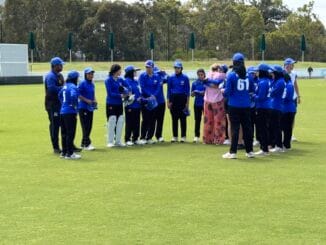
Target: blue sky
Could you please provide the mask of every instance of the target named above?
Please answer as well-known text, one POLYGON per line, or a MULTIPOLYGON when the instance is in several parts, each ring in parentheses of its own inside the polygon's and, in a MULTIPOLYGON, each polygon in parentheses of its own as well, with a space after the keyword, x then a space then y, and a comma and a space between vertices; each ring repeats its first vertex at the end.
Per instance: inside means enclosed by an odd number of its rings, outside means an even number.
MULTIPOLYGON (((313 11, 319 18, 323 23, 326 28, 326 1, 324 0, 315 0, 313 11)), ((287 5, 289 9, 294 10, 295 10, 299 7, 301 7, 305 4, 306 4, 310 1, 304 0, 283 0, 283 4, 287 5)))

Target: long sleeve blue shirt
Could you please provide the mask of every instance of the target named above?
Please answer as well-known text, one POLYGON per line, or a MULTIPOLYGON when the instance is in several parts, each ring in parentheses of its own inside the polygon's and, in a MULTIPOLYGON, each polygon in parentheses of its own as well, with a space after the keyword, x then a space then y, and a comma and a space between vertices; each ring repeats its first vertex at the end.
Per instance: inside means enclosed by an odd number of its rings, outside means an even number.
POLYGON ((282 112, 285 113, 292 112, 296 112, 296 108, 295 103, 293 98, 294 92, 294 87, 292 82, 287 82, 289 83, 286 83, 284 91, 283 96, 282 95, 283 101, 282 112))
POLYGON ((139 79, 138 78, 141 88, 142 97, 147 98, 154 95, 158 103, 164 103, 163 87, 163 83, 160 75, 154 72, 151 76, 144 72, 140 74, 139 79))
POLYGON ((58 96, 61 103, 61 107, 60 114, 64 115, 65 114, 77 114, 78 97, 79 95, 78 91, 77 86, 72 83, 66 83, 60 91, 58 96))
POLYGON ((280 78, 272 83, 271 88, 271 105, 272 109, 280 111, 282 111, 282 97, 284 92, 285 86, 285 82, 284 78, 280 78))
POLYGON ((197 107, 202 107, 204 104, 204 95, 205 87, 203 81, 202 81, 198 79, 192 83, 191 92, 195 92, 195 98, 194 105, 197 107))
POLYGON ((46 97, 46 101, 57 105, 60 106, 60 102, 58 98, 58 94, 59 92, 62 88, 63 84, 60 84, 59 79, 59 73, 55 73, 54 71, 50 71, 46 76, 45 79, 44 84, 45 82, 46 97))
POLYGON ((267 78, 260 78, 259 81, 257 89, 255 98, 256 104, 256 108, 259 109, 271 109, 272 107, 271 108, 270 87, 270 80, 267 78))
MULTIPOLYGON (((78 88, 79 95, 84 97, 92 101, 96 100, 95 99, 95 87, 94 83, 90 80, 86 80, 86 79, 79 83, 78 88)), ((78 108, 79 109, 84 109, 89 110, 90 108, 90 107, 86 102, 79 99, 78 108)))
POLYGON ((63 85, 59 84, 59 74, 54 72, 55 71, 51 71, 46 75, 45 79, 45 83, 47 92, 50 93, 57 95, 62 88, 62 86, 63 85))
MULTIPOLYGON (((253 88, 255 92, 256 91, 258 87, 258 77, 252 74, 248 74, 249 81, 253 84, 253 88)), ((255 98, 255 93, 251 93, 251 97, 250 95, 251 101, 250 108, 254 108, 256 107, 255 98)))
POLYGON ((168 99, 170 98, 172 94, 183 94, 187 96, 190 96, 190 84, 188 76, 187 76, 183 74, 172 74, 168 79, 167 97, 168 99))
POLYGON ((105 85, 107 93, 106 102, 106 104, 115 105, 121 105, 122 103, 122 99, 121 94, 119 90, 119 87, 122 86, 126 87, 128 86, 124 81, 123 79, 119 77, 116 80, 112 77, 114 76, 109 76, 105 81, 105 85))
POLYGON ((232 107, 241 108, 250 108, 251 98, 250 100, 250 95, 253 91, 253 85, 249 80, 247 76, 245 79, 242 79, 233 71, 228 74, 226 83, 226 87, 224 92, 224 96, 228 98, 228 105, 232 107))
POLYGON ((129 86, 131 92, 135 97, 135 98, 134 102, 126 107, 126 108, 130 108, 137 109, 141 108, 141 105, 139 101, 138 100, 141 96, 141 90, 139 82, 130 78, 126 78, 125 81, 129 86))

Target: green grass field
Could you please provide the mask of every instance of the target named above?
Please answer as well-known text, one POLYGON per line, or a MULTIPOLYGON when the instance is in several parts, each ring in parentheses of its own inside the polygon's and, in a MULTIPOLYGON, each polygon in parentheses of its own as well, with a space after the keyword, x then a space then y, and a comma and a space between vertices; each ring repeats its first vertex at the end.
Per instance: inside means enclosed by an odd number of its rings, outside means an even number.
MULTIPOLYGON (((325 80, 300 80, 302 100, 296 120, 295 136, 300 140, 293 144, 293 151, 264 158, 246 159, 242 150, 237 160, 225 160, 220 157, 229 149, 224 146, 211 146, 199 144, 164 144, 139 147, 106 149, 105 144, 105 91, 102 83, 97 83, 97 95, 100 108, 95 114, 92 138, 97 150, 93 152, 83 152, 81 161, 65 161, 52 153, 48 132, 48 119, 43 105, 44 89, 43 85, 0 86, 0 139, 1 143, 0 160, 0 244, 206 244, 326 244, 326 129, 324 125, 326 118, 326 101, 325 96, 326 84, 325 80)), ((170 115, 166 113, 164 135, 168 141, 171 137, 171 126, 170 115)), ((193 138, 193 115, 188 120, 188 140, 193 138)), ((80 144, 81 132, 78 127, 76 143, 80 144)))
MULTIPOLYGON (((71 62, 73 63, 66 62, 64 67, 65 71, 74 70, 82 70, 88 66, 92 66, 94 70, 103 71, 108 70, 112 63, 108 62, 71 62)), ((231 65, 231 60, 213 61, 205 60, 207 61, 193 61, 195 62, 187 61, 183 61, 184 69, 189 70, 196 70, 199 68, 209 69, 212 64, 216 62, 223 64, 231 65)), ((29 65, 29 70, 36 72, 45 72, 50 69, 49 63, 35 63, 29 65)), ((307 69, 310 65, 314 68, 325 68, 325 63, 317 62, 299 62, 294 66, 297 68, 303 68, 307 69)), ((168 62, 166 61, 159 61, 155 62, 160 68, 165 70, 169 70, 173 69, 173 61, 168 62)), ((118 63, 124 67, 128 65, 134 65, 142 69, 144 68, 144 62, 134 61, 136 62, 123 62, 117 61, 113 63, 118 63)), ((261 61, 246 61, 247 66, 253 65, 257 65, 261 63, 261 61)), ((279 60, 277 61, 265 61, 271 64, 283 64, 283 61, 279 60)))

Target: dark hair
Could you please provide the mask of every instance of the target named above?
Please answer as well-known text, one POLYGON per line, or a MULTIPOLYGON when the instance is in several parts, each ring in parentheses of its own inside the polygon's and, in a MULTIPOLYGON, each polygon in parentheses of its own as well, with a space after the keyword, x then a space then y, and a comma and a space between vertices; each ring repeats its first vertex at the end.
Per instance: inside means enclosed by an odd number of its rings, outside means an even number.
POLYGON ((277 80, 281 78, 284 78, 284 73, 282 72, 274 72, 275 80, 277 80))
POLYGON ((287 84, 289 81, 291 81, 291 78, 289 74, 287 73, 284 74, 284 79, 287 84))
POLYGON ((134 74, 135 70, 129 70, 129 71, 125 73, 124 77, 126 78, 130 78, 130 79, 134 80, 134 74))
POLYGON ((197 76, 198 74, 199 73, 204 73, 206 76, 205 70, 201 68, 197 70, 197 76))
POLYGON ((259 70, 259 78, 270 78, 270 75, 268 71, 259 70))
POLYGON ((233 70, 241 79, 245 79, 246 77, 247 71, 246 73, 246 68, 244 64, 244 61, 233 61, 233 70))
POLYGON ((121 66, 118 64, 113 64, 110 69, 109 75, 112 76, 117 72, 120 70, 121 70, 121 66))

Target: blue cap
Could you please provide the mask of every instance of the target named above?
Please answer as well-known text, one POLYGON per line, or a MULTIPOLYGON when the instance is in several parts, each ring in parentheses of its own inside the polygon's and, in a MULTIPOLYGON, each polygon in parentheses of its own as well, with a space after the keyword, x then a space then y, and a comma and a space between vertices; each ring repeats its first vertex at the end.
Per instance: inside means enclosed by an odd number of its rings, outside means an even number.
POLYGON ((183 109, 183 113, 187 116, 190 116, 190 110, 188 108, 184 108, 186 109, 183 109))
POLYGON ((90 68, 92 67, 88 67, 84 69, 84 74, 94 73, 95 72, 94 69, 90 68))
POLYGON ((135 71, 139 71, 140 69, 135 67, 131 65, 130 65, 126 67, 125 68, 125 72, 127 73, 128 72, 135 71))
POLYGON ((235 53, 232 58, 233 61, 244 61, 245 58, 243 54, 241 53, 235 53))
POLYGON ((79 73, 78 72, 73 70, 74 71, 70 71, 67 76, 67 79, 75 79, 79 77, 79 73))
POLYGON ((296 61, 291 58, 286 58, 284 61, 284 65, 288 65, 296 63, 298 61, 296 61))
POLYGON ((155 66, 153 71, 155 72, 153 73, 159 73, 161 71, 159 67, 155 66))
POLYGON ((274 71, 279 73, 283 73, 284 71, 283 67, 279 65, 274 65, 273 68, 274 71))
POLYGON ((151 110, 155 109, 158 105, 157 100, 155 98, 151 97, 147 98, 147 104, 145 105, 147 109, 151 111, 151 110))
POLYGON ((222 64, 220 67, 221 70, 225 73, 227 73, 228 69, 228 66, 226 64, 222 64))
POLYGON ((64 65, 64 61, 59 57, 56 57, 52 58, 50 62, 51 64, 51 65, 55 66, 56 65, 64 65))
POLYGON ((247 68, 247 73, 250 74, 258 72, 258 71, 257 67, 253 66, 251 66, 247 68))
POLYGON ((154 61, 152 60, 147 60, 145 63, 145 67, 149 67, 154 68, 154 61))
POLYGON ((174 64, 174 68, 183 68, 182 62, 180 61, 175 61, 174 64))
POLYGON ((273 71, 273 68, 270 66, 266 64, 261 64, 256 68, 260 71, 264 71, 269 72, 273 71))

